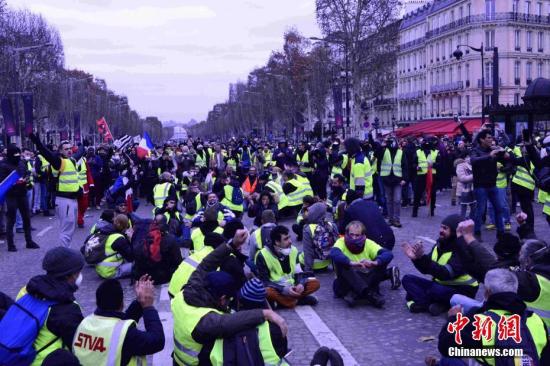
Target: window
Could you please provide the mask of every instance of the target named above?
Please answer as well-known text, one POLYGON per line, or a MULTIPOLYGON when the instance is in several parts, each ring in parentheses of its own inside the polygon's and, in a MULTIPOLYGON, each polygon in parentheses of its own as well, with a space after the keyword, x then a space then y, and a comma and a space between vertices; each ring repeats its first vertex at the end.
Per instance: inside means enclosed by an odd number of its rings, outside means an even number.
POLYGON ((515 93, 514 96, 514 103, 515 105, 519 105, 520 101, 520 95, 519 93, 515 93))
POLYGON ((526 1, 525 4, 525 12, 526 14, 530 14, 531 12, 531 1, 526 1))
POLYGON ((441 84, 439 82, 439 70, 437 70, 436 73, 436 85, 437 85, 441 84))
POLYGON ((453 81, 453 67, 450 67, 449 70, 449 82, 452 83, 453 81))
POLYGON ((465 78, 467 82, 469 81, 470 77, 470 69, 469 64, 466 64, 465 74, 465 78))
POLYGON ((448 57, 452 57, 453 49, 452 38, 450 38, 448 42, 449 55, 451 55, 448 57))
POLYGON ((462 81, 462 67, 459 65, 457 68, 457 79, 458 81, 462 81))
POLYGON ((539 62, 537 66, 537 77, 540 78, 543 76, 543 63, 541 62, 539 62))
POLYGON ((489 62, 485 64, 485 76, 484 74, 485 81, 485 85, 490 85, 492 84, 493 76, 493 63, 491 62, 489 62))
POLYGON ((530 52, 532 51, 532 31, 527 31, 526 34, 526 43, 527 51, 530 52))
POLYGON ((469 115, 470 107, 470 96, 468 95, 466 95, 466 115, 469 115))
MULTIPOLYGON (((455 17, 454 10, 451 10, 450 15, 450 22, 454 22, 455 21, 455 17)), ((541 5, 542 7, 542 4, 541 5)))
POLYGON ((526 67, 526 79, 529 84, 532 79, 532 62, 527 62, 526 67))
POLYGON ((495 0, 485 0, 485 9, 486 19, 494 19, 495 15, 495 0))
POLYGON ((515 49, 516 51, 520 51, 521 49, 521 31, 519 30, 515 30, 515 49))
POLYGON ((542 2, 538 2, 537 5, 537 14, 539 17, 542 16, 543 6, 542 2))
POLYGON ((441 74, 441 84, 445 84, 446 80, 445 71, 446 70, 442 69, 441 74))
POLYGON ((543 52, 544 48, 544 33, 542 32, 538 32, 537 43, 538 52, 543 52))
POLYGON ((462 97, 460 94, 458 97, 458 114, 461 115, 462 115, 462 97))
POLYGON ((519 0, 513 0, 512 8, 512 12, 515 14, 517 14, 519 11, 519 0))
POLYGON ((485 31, 485 48, 488 49, 493 49, 495 44, 495 30, 487 30, 489 31, 485 31))
POLYGON ((459 19, 462 19, 464 17, 464 13, 463 8, 461 5, 459 8, 459 19))
POLYGON ((431 46, 430 47, 430 56, 431 62, 433 62, 434 56, 434 49, 433 45, 431 46))
POLYGON ((514 65, 514 84, 516 85, 520 85, 520 71, 521 63, 520 61, 516 61, 514 65))

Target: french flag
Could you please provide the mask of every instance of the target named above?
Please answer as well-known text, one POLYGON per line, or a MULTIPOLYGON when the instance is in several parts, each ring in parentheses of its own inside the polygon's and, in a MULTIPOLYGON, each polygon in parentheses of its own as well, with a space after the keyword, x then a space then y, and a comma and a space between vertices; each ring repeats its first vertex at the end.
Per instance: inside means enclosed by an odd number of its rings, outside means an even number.
POLYGON ((136 151, 137 153, 138 158, 142 159, 150 155, 151 150, 153 150, 154 146, 147 132, 144 132, 144 136, 141 139, 136 151))

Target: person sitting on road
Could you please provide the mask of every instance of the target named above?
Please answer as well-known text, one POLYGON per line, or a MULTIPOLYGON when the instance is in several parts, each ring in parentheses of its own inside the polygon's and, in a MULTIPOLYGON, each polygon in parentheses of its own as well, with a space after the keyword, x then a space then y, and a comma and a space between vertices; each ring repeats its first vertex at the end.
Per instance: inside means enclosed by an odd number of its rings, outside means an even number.
POLYGON ((149 276, 145 275, 135 283, 136 300, 131 303, 127 310, 123 312, 124 302, 122 286, 118 280, 110 279, 101 283, 96 291, 96 299, 97 307, 94 314, 87 316, 79 325, 72 345, 74 353, 83 365, 107 365, 112 363, 123 366, 127 365, 146 364, 146 356, 159 352, 164 348, 165 340, 162 324, 157 311, 154 307, 155 296, 153 282, 149 276), (97 338, 101 337, 105 340, 101 347, 90 347, 87 341, 89 336, 97 338), (137 329, 137 322, 143 317, 145 331, 137 329))
POLYGON ((199 251, 204 248, 204 239, 207 234, 211 232, 222 234, 224 228, 219 225, 218 216, 219 213, 215 207, 212 206, 207 208, 202 216, 202 221, 198 227, 194 229, 191 233, 191 237, 192 245, 191 249, 195 252, 199 251))
POLYGON ((302 207, 298 213, 296 218, 296 222, 292 226, 293 231, 296 235, 297 241, 302 241, 303 237, 303 228, 305 224, 304 216, 304 212, 306 211, 308 207, 318 202, 318 198, 308 195, 303 198, 302 203, 302 207))
MULTIPOLYGON (((455 334, 448 331, 448 325, 457 321, 458 313, 462 313, 462 309, 459 305, 452 308, 448 311, 449 320, 440 331, 438 347, 440 353, 444 356, 438 365, 451 365, 445 361, 453 361, 452 365, 468 365, 468 362, 455 358, 449 358, 449 351, 452 347, 468 349, 502 348, 523 350, 523 356, 515 359, 501 359, 497 362, 494 357, 475 358, 477 362, 486 365, 493 365, 501 363, 505 364, 546 365, 550 364, 550 347, 548 346, 547 329, 543 321, 538 315, 527 310, 526 305, 518 295, 518 280, 515 274, 506 269, 491 269, 485 276, 485 290, 483 307, 474 313, 466 314, 468 321, 461 331, 461 344, 457 343, 455 334), (521 342, 500 340, 501 326, 501 316, 512 316, 519 315, 521 324, 521 342), (484 336, 474 340, 476 322, 483 323, 488 316, 493 320, 490 324, 490 334, 494 335, 490 341, 484 336), (526 336, 525 331, 531 333, 526 336)), ((437 361, 430 357, 426 364, 437 365, 437 361)))
POLYGON ((28 294, 37 298, 56 302, 50 309, 47 317, 34 342, 33 347, 39 351, 31 366, 39 366, 48 355, 56 350, 64 348, 70 349, 78 326, 83 319, 82 310, 76 302, 74 294, 78 289, 82 281, 82 276, 81 272, 85 263, 84 259, 78 251, 64 247, 58 246, 47 251, 42 262, 42 267, 47 273, 32 277, 24 288, 20 290, 17 300, 28 294))
MULTIPOLYGON (((382 307, 384 303, 383 298, 377 294, 379 283, 386 278, 386 268, 393 258, 392 252, 380 246, 373 241, 366 238, 363 224, 358 221, 353 221, 347 225, 344 238, 339 238, 331 249, 330 256, 334 263, 337 276, 333 283, 333 290, 336 297, 344 298, 351 291, 353 296, 346 300, 350 306, 354 306, 365 300, 377 307, 382 307)), ((399 285, 399 271, 395 270, 392 279, 392 289, 399 285)))
POLYGON ((458 215, 454 214, 446 217, 442 222, 440 227, 439 238, 429 254, 425 254, 423 244, 419 241, 412 245, 408 243, 403 244, 404 253, 411 259, 414 265, 421 273, 431 275, 432 281, 415 275, 405 275, 402 279, 403 286, 407 293, 406 297, 408 309, 413 313, 429 311, 434 316, 440 314, 448 309, 451 297, 456 294, 461 294, 473 298, 478 291, 478 282, 463 269, 465 265, 457 254, 456 250, 457 234, 456 230, 459 224, 463 219, 458 215))
POLYGON ((195 227, 199 226, 204 220, 204 216, 206 209, 210 209, 215 211, 219 226, 223 227, 226 223, 235 220, 235 216, 231 210, 227 207, 220 203, 218 196, 214 192, 210 192, 207 196, 207 201, 205 206, 198 210, 192 221, 192 226, 195 227))
POLYGON ((258 276, 267 288, 267 299, 275 305, 280 305, 291 309, 297 305, 315 305, 318 301, 316 297, 311 295, 320 288, 320 283, 318 279, 310 277, 302 272, 298 257, 298 250, 292 244, 288 228, 282 225, 278 225, 270 232, 271 242, 258 252, 255 259, 255 263, 258 272, 258 276))
POLYGON ((323 202, 318 202, 304 209, 303 244, 303 255, 300 255, 300 262, 303 266, 304 272, 311 273, 315 270, 319 270, 326 269, 330 263, 329 254, 338 238, 338 229, 336 225, 327 214, 327 205, 323 202))
POLYGON ((106 258, 95 266, 96 273, 102 278, 106 279, 113 278, 120 278, 131 275, 132 269, 132 264, 134 257, 131 244, 127 236, 128 222, 127 216, 123 215, 118 215, 114 217, 112 225, 107 225, 100 231, 107 236, 105 244, 105 254, 106 258))
POLYGON ((266 309, 243 310, 238 312, 230 313, 228 305, 231 298, 236 297, 239 287, 234 278, 226 272, 216 270, 229 255, 240 253, 240 247, 247 241, 248 235, 246 230, 237 230, 234 236, 228 243, 220 245, 202 261, 192 275, 182 291, 177 293, 171 303, 171 307, 174 318, 174 362, 178 365, 189 365, 210 364, 210 357, 212 346, 217 339, 230 337, 237 333, 263 325, 267 321, 277 324, 285 337, 288 329, 285 320, 273 311, 266 309))
POLYGON ((183 232, 183 218, 182 214, 178 211, 177 206, 177 201, 176 197, 168 197, 165 201, 162 208, 155 208, 155 215, 160 215, 164 216, 168 227, 168 232, 178 239, 179 244, 183 242, 182 234, 183 232))
POLYGON ((128 218, 129 226, 130 228, 134 226, 140 219, 134 212, 128 212, 128 207, 126 198, 120 197, 116 199, 115 214, 122 214, 127 216, 128 218))
POLYGON ((94 234, 98 232, 103 229, 110 227, 113 223, 113 220, 116 214, 114 210, 110 209, 106 209, 101 213, 100 218, 91 228, 90 230, 90 234, 94 234))
POLYGON ((254 222, 253 222, 256 227, 259 227, 263 224, 261 223, 262 213, 266 210, 271 210, 276 216, 278 212, 277 204, 275 202, 273 197, 271 193, 267 191, 264 191, 260 194, 258 202, 249 208, 248 213, 248 217, 254 218, 254 222))
POLYGON ((250 262, 254 262, 255 257, 257 252, 267 245, 267 243, 271 242, 270 234, 272 229, 276 226, 276 220, 275 213, 271 210, 263 210, 261 218, 261 226, 252 232, 250 239, 250 249, 249 256, 250 262))

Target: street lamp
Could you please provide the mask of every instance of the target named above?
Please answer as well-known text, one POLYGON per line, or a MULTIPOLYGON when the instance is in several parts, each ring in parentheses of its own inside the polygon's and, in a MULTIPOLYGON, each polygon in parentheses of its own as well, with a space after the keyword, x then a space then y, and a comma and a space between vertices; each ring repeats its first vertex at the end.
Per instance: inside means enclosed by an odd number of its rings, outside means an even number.
MULTIPOLYGON (((331 38, 327 37, 328 38, 309 37, 310 40, 336 44, 342 45, 344 49, 345 75, 345 87, 346 91, 345 95, 346 101, 346 127, 349 131, 350 125, 350 114, 349 81, 349 64, 348 45, 346 41, 342 39, 335 38, 331 38)), ((343 137, 345 138, 345 130, 343 127, 343 137)))

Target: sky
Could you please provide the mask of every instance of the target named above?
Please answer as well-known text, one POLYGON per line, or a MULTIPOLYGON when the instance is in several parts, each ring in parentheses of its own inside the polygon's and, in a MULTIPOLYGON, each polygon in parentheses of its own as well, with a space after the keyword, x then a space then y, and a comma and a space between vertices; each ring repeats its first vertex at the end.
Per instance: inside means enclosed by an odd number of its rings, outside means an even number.
POLYGON ((294 26, 305 36, 319 36, 320 32, 315 20, 315 0, 7 0, 11 8, 27 8, 44 16, 46 20, 60 31, 65 53, 66 67, 84 70, 106 80, 109 88, 119 94, 128 96, 130 105, 143 117, 155 116, 164 121, 171 120, 185 122, 191 119, 204 120, 214 104, 227 101, 229 84, 239 80, 246 81, 248 73, 256 67, 265 65, 272 51, 282 49, 284 32, 294 26))

